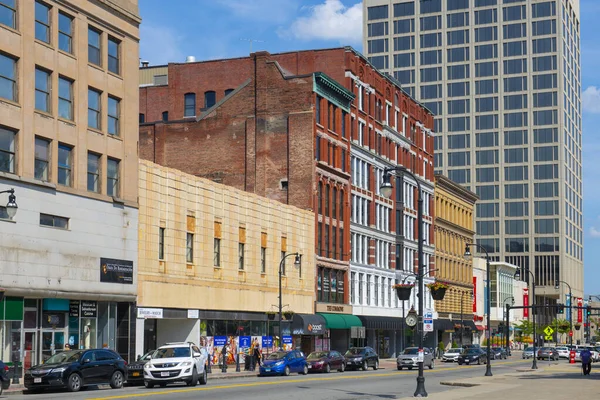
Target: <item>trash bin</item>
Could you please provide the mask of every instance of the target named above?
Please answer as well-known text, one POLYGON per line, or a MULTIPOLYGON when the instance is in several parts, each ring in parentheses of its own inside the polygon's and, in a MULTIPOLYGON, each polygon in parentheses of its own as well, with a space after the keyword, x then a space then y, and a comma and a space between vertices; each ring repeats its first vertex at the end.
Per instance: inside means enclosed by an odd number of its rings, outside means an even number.
POLYGON ((249 355, 245 355, 244 358, 244 371, 251 371, 251 358, 249 355))

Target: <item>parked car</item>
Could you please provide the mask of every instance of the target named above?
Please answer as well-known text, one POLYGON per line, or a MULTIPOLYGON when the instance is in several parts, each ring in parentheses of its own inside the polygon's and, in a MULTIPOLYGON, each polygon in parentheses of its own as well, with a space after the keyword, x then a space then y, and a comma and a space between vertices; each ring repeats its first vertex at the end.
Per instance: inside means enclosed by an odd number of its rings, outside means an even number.
POLYGON ((469 365, 470 364, 476 364, 487 363, 487 359, 486 352, 479 348, 470 348, 463 351, 459 356, 457 361, 459 365, 465 364, 469 365))
POLYGON ((127 363, 116 352, 106 349, 93 349, 91 350, 71 350, 58 353, 52 356, 42 364, 31 367, 26 372, 24 378, 24 386, 31 391, 37 391, 48 388, 66 388, 73 393, 88 385, 110 384, 111 388, 117 389, 122 387, 126 377, 127 363))
POLYGON ((456 362, 458 359, 458 357, 463 350, 463 348, 453 348, 449 349, 443 354, 442 359, 443 362, 456 362))
POLYGON ((349 369, 356 369, 361 368, 364 372, 368 367, 372 367, 376 371, 379 367, 379 358, 376 352, 370 347, 353 347, 345 352, 346 366, 349 369))
POLYGON ((127 364, 127 384, 134 385, 140 385, 144 384, 144 371, 143 373, 144 366, 150 359, 155 350, 151 350, 142 356, 138 358, 138 360, 134 362, 127 364))
POLYGON ((576 352, 575 357, 575 361, 577 362, 581 362, 581 351, 585 349, 586 348, 591 351, 591 356, 592 362, 596 362, 600 361, 600 357, 599 352, 594 349, 596 348, 582 346, 578 346, 578 348, 574 351, 576 352))
POLYGON ((537 356, 538 360, 548 359, 550 361, 555 360, 559 360, 559 356, 558 352, 555 348, 551 347, 543 347, 538 350, 537 351, 537 356))
POLYGON ((340 372, 344 372, 346 367, 346 361, 344 356, 340 353, 336 351, 317 351, 309 354, 307 358, 308 368, 309 372, 322 372, 329 373, 331 369, 335 369, 340 372))
POLYGON ((195 386, 199 383, 203 385, 207 384, 208 376, 205 367, 208 357, 208 353, 206 349, 200 348, 191 342, 179 342, 175 343, 168 343, 160 347, 151 355, 151 359, 144 364, 144 384, 146 388, 151 388, 157 385, 163 387, 170 383, 179 382, 184 382, 189 386, 195 386))
POLYGON ((2 395, 3 391, 4 390, 8 389, 10 386, 10 379, 8 376, 9 367, 6 365, 0 359, 0 395, 2 395))
POLYGON ((279 351, 272 353, 265 359, 260 367, 259 376, 274 375, 278 375, 289 376, 293 371, 304 375, 308 374, 308 367, 307 360, 302 352, 297 350, 290 351, 279 351))
POLYGON ((556 347, 556 351, 558 352, 559 358, 563 358, 568 359, 569 357, 570 352, 568 347, 564 346, 558 346, 560 347, 556 347))
POLYGON ((462 346, 464 350, 470 349, 473 348, 477 348, 481 349, 481 348, 480 344, 467 344, 462 346))
MULTIPOLYGON (((397 369, 401 370, 406 367, 411 371, 414 367, 418 367, 418 354, 419 348, 415 347, 409 347, 404 350, 397 358, 397 369)), ((423 357, 423 367, 427 367, 430 369, 434 369, 434 359, 433 354, 429 348, 423 348, 424 352, 423 357)))
POLYGON ((507 359, 507 353, 505 349, 501 347, 495 347, 490 349, 490 355, 493 360, 500 359, 507 359))
POLYGON ((533 347, 527 347, 523 350, 522 357, 524 359, 528 359, 533 357, 533 347))

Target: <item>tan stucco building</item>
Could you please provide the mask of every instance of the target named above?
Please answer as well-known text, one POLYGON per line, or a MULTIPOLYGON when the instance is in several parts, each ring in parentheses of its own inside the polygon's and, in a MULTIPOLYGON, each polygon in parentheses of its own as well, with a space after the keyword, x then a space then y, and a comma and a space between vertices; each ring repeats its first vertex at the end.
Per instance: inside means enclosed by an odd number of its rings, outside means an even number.
POLYGON ((448 282, 450 285, 443 300, 435 302, 435 308, 438 313, 438 319, 435 324, 438 336, 438 341, 448 345, 452 339, 460 344, 461 324, 464 332, 463 343, 469 343, 471 337, 470 330, 475 329, 473 322, 473 262, 464 258, 465 244, 474 242, 473 220, 474 216, 474 204, 478 198, 476 194, 440 174, 435 174, 435 207, 436 213, 434 226, 436 249, 435 253, 436 279, 448 282), (459 328, 455 335, 455 327, 459 328))
POLYGON ((293 310, 297 315, 314 313, 314 213, 255 195, 146 161, 140 161, 139 200, 140 204, 138 294, 138 353, 167 341, 184 340, 200 341, 201 337, 237 335, 238 327, 244 335, 262 336, 273 331, 276 322, 267 326, 267 311, 277 311, 280 261, 283 255, 297 252, 302 255, 300 268, 294 268, 294 257, 287 257, 282 281, 284 310, 293 310))

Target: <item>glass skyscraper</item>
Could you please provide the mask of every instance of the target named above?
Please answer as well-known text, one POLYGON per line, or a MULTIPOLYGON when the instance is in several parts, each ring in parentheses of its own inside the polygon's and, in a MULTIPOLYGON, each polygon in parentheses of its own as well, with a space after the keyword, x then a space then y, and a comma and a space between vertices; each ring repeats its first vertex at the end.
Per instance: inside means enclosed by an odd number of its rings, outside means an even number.
POLYGON ((505 261, 531 271, 536 275, 537 294, 546 297, 546 303, 568 303, 566 285, 554 290, 555 280, 564 280, 572 286, 574 296, 583 297, 583 257, 582 168, 581 151, 582 141, 579 0, 363 0, 363 37, 364 51, 373 65, 397 78, 407 92, 423 103, 435 114, 435 170, 468 187, 480 196, 476 206, 476 229, 478 243, 485 246, 493 260, 505 261))

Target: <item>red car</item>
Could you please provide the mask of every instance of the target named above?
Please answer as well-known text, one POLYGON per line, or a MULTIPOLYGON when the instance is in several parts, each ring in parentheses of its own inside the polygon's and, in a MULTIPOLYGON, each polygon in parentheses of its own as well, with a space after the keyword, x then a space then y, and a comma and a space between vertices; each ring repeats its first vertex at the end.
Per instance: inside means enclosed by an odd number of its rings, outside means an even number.
POLYGON ((336 351, 317 351, 309 354, 307 358, 308 368, 308 372, 322 372, 329 373, 332 369, 341 372, 345 372, 346 364, 345 357, 340 353, 336 351))

